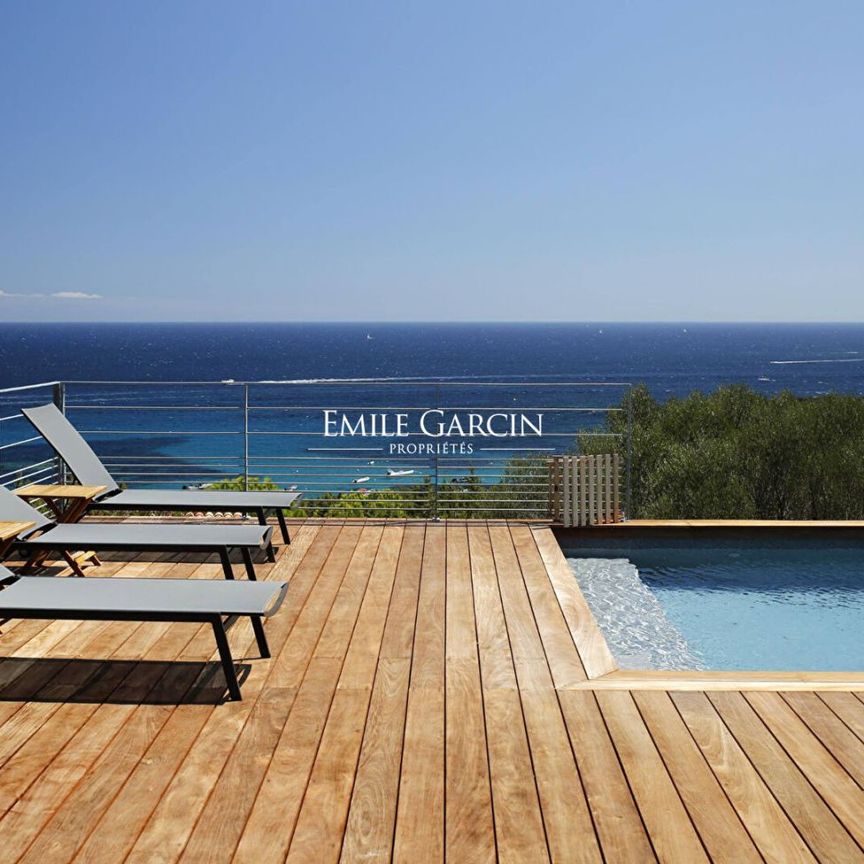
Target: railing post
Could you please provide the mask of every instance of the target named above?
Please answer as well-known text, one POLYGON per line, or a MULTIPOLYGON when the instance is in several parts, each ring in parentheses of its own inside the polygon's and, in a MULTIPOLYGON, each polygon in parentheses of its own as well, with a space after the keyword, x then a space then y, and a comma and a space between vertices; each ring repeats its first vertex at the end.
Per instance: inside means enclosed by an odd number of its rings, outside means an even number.
MULTIPOLYGON (((52 392, 52 400, 55 406, 65 415, 65 382, 57 382, 53 385, 52 392)), ((65 485, 67 481, 67 473, 65 464, 59 454, 54 456, 56 468, 55 467, 55 474, 60 484, 65 485)))
POLYGON ((244 383, 243 388, 243 418, 244 428, 243 485, 244 491, 249 491, 249 387, 248 383, 244 383))
MULTIPOLYGON (((433 457, 433 464, 434 478, 432 490, 433 497, 432 504, 432 519, 438 522, 439 518, 438 502, 439 488, 439 469, 437 447, 433 457)), ((436 382, 435 389, 435 409, 440 408, 440 382, 436 382)))
POLYGON ((625 510, 625 518, 628 519, 632 518, 631 511, 632 461, 633 457, 633 400, 632 395, 633 391, 632 386, 628 386, 627 395, 627 446, 626 469, 625 510))

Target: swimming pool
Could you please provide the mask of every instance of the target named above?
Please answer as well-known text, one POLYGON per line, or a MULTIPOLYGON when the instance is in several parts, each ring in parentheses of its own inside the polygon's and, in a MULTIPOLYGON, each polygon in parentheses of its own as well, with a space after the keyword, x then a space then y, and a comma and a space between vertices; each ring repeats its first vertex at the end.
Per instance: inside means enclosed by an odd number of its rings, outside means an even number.
POLYGON ((565 546, 565 554, 621 668, 808 671, 864 671, 864 544, 817 539, 779 540, 760 537, 703 540, 697 539, 618 541, 609 544, 565 546))

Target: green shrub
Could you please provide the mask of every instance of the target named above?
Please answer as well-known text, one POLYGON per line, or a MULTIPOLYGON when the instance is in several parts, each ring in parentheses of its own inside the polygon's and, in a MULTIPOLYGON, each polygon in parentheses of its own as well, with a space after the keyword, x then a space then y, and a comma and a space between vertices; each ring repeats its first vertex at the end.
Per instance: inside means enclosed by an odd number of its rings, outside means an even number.
MULTIPOLYGON (((788 391, 766 397, 738 384, 707 394, 696 392, 685 398, 657 402, 643 385, 630 393, 633 421, 631 481, 632 518, 864 519, 864 398, 850 395, 798 397, 788 391)), ((627 411, 611 415, 607 430, 622 437, 582 437, 578 443, 583 453, 626 452, 627 411)))

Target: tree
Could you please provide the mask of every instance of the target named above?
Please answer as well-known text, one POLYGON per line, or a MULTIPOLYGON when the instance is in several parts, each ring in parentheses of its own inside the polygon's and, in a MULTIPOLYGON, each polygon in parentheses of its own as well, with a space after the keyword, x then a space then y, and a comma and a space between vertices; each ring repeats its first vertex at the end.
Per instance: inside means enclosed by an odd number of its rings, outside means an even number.
POLYGON ((634 388, 622 404, 623 411, 611 415, 605 429, 607 436, 581 436, 577 442, 580 453, 626 452, 627 409, 632 406, 632 518, 662 518, 864 519, 864 398, 837 394, 803 398, 786 391, 770 397, 758 394, 741 384, 660 403, 642 386, 634 388))

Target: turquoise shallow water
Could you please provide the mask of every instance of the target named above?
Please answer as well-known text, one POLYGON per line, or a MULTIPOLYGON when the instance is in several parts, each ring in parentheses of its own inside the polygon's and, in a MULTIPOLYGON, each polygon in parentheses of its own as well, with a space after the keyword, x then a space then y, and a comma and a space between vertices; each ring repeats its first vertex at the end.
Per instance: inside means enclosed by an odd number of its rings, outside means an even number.
MULTIPOLYGON (((864 671, 864 547, 823 545, 816 540, 808 543, 757 545, 751 541, 708 546, 642 546, 635 548, 579 549, 579 558, 629 559, 637 568, 640 580, 659 602, 667 618, 685 640, 690 651, 706 669, 755 670, 864 671)), ((621 598, 605 597, 604 607, 613 608, 621 598)))

